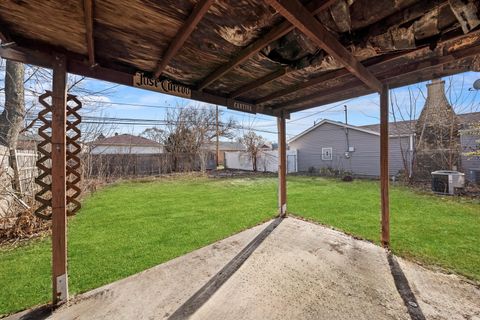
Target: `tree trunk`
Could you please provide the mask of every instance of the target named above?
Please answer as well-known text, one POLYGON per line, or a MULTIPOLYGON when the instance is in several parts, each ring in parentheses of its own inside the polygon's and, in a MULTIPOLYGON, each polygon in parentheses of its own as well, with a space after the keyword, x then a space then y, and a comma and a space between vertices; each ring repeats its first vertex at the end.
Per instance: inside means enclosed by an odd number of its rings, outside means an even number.
POLYGON ((24 93, 24 64, 7 60, 6 62, 5 85, 5 106, 0 118, 0 144, 6 146, 10 149, 16 149, 18 137, 22 126, 25 114, 24 93))

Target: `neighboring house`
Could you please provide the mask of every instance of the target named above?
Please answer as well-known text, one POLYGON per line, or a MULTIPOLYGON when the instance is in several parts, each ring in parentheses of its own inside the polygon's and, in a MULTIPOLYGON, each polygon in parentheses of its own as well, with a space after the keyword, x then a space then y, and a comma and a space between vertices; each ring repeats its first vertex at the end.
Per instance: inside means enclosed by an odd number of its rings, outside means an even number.
MULTIPOLYGON (((319 169, 328 167, 341 170, 349 171, 356 175, 379 177, 380 153, 380 124, 360 126, 347 125, 343 123, 329 120, 322 121, 291 139, 289 145, 291 149, 296 149, 298 153, 298 171, 307 171, 311 168, 319 169)), ((395 175, 401 170, 406 169, 407 173, 411 173, 411 157, 415 143, 415 120, 390 123, 389 128, 390 139, 389 144, 389 175, 395 175)), ((468 180, 474 180, 474 170, 480 170, 480 157, 462 157, 462 166, 461 171, 465 172, 468 180)), ((457 116, 462 129, 466 129, 469 125, 480 122, 480 112, 461 114, 457 116)), ((474 147, 476 142, 480 137, 468 135, 461 135, 461 151, 467 151, 474 147)))
POLYGON ((111 137, 98 139, 89 143, 91 154, 156 154, 163 153, 164 149, 162 145, 152 140, 143 137, 126 134, 116 134, 111 137))
MULTIPOLYGON (((245 146, 239 142, 219 141, 219 153, 218 157, 219 157, 218 161, 220 165, 224 165, 225 163, 225 152, 244 151, 246 150, 245 146)), ((214 153, 216 152, 216 142, 209 142, 207 148, 214 153)))
MULTIPOLYGON (((288 143, 290 148, 297 150, 298 158, 298 171, 308 171, 312 168, 317 170, 323 168, 329 168, 347 171, 360 176, 379 176, 379 171, 380 161, 379 156, 380 136, 379 132, 365 128, 350 125, 330 120, 323 120, 291 139, 288 143)), ((389 174, 394 176, 400 170, 404 168, 402 157, 401 147, 407 152, 409 152, 411 139, 409 134, 397 134, 393 133, 390 138, 389 161, 390 159, 389 174)))

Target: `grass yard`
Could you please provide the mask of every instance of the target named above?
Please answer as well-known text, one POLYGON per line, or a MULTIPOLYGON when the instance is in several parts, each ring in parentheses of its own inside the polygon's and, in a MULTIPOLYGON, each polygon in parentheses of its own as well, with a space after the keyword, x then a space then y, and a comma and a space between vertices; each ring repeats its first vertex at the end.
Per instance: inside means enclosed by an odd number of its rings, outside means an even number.
MULTIPOLYGON (((74 295, 130 275, 201 247, 269 219, 276 214, 277 182, 275 178, 253 178, 211 179, 199 178, 123 183, 108 187, 87 198, 80 213, 69 221, 69 264, 70 292, 74 295)), ((393 187, 391 194, 391 227, 392 247, 395 253, 460 273, 474 280, 480 280, 480 205, 454 199, 416 193, 401 187, 393 187)), ((289 211, 308 219, 322 223, 379 243, 379 196, 378 183, 370 181, 356 181, 349 183, 312 177, 288 177, 289 211)), ((0 314, 17 311, 38 304, 46 303, 50 298, 50 243, 46 238, 14 249, 0 248, 0 314)))
MULTIPOLYGON (((429 193, 421 194, 404 187, 394 187, 390 190, 390 200, 391 248, 394 253, 429 265, 434 265, 461 274, 480 282, 480 203, 449 197, 435 196, 429 193)), ((291 179, 288 187, 289 205, 288 210, 302 217, 321 223, 374 242, 380 245, 380 212, 379 183, 375 181, 365 181, 357 180, 351 183, 320 178, 296 177, 291 179)))

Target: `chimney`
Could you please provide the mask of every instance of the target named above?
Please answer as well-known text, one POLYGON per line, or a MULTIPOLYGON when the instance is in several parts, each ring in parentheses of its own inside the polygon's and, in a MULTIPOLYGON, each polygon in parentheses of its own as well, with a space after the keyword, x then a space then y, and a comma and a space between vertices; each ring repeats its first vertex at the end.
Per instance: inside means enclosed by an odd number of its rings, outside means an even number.
POLYGON ((458 131, 459 127, 457 117, 445 94, 445 82, 440 79, 434 79, 427 86, 427 96, 425 104, 416 124, 416 165, 415 174, 418 177, 428 178, 433 170, 450 169, 459 165, 459 136, 458 131))

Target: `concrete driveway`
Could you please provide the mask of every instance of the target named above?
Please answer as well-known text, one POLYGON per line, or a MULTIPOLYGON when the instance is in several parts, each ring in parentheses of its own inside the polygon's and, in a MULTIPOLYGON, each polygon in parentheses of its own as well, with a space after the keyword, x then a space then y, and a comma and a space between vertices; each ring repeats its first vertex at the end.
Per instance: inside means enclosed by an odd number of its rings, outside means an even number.
MULTIPOLYGON (((220 319, 451 319, 480 319, 480 289, 459 277, 428 270, 416 264, 388 255, 385 250, 373 244, 355 239, 342 233, 318 225, 293 218, 269 222, 140 273, 76 297, 68 304, 56 310, 48 319, 220 319)), ((9 319, 29 318, 25 313, 13 316, 9 319)))

